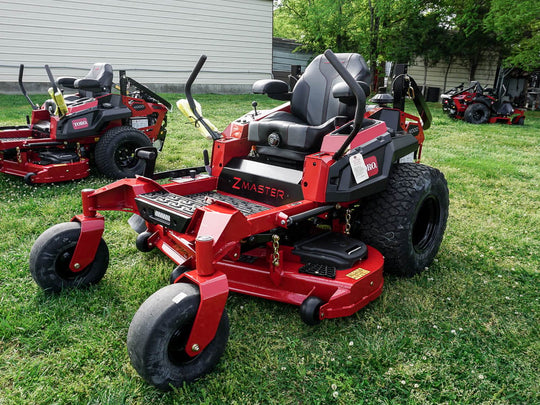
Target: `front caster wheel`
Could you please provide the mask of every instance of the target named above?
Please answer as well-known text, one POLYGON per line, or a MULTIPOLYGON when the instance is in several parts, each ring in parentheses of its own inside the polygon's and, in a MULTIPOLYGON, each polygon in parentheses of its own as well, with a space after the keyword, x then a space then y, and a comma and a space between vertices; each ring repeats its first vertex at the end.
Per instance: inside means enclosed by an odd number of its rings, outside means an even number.
POLYGON ((319 298, 314 296, 310 296, 305 299, 302 303, 300 307, 300 316, 303 322, 309 325, 315 325, 320 323, 320 309, 324 302, 319 298))
POLYGON ((197 313, 200 301, 200 295, 198 289, 195 285, 184 283, 177 283, 162 288, 149 297, 141 306, 135 315, 130 325, 127 338, 127 346, 131 362, 136 371, 148 382, 163 390, 169 390, 173 387, 179 387, 185 382, 191 382, 210 372, 219 360, 225 349, 229 334, 229 320, 224 309, 215 337, 206 348, 193 358, 186 354, 185 347, 188 339, 197 313))
POLYGON ((170 284, 174 284, 178 277, 179 277, 184 273, 191 270, 191 269, 185 266, 177 266, 171 273, 169 278, 170 284))
POLYGON ((79 222, 59 223, 50 228, 38 237, 31 250, 29 263, 32 276, 36 282, 42 289, 53 292, 58 292, 66 288, 83 288, 99 282, 103 277, 108 267, 109 255, 108 247, 102 238, 100 242, 94 259, 90 265, 78 272, 73 272, 69 267, 81 230, 81 226, 79 222))
POLYGON ((35 173, 31 172, 30 173, 26 173, 23 179, 25 183, 26 184, 32 186, 30 185, 34 185, 34 184, 33 180, 36 175, 35 173))
POLYGON ((150 245, 148 241, 148 240, 153 234, 154 233, 148 231, 144 231, 137 236, 136 241, 136 246, 139 251, 144 252, 148 252, 152 250, 153 250, 154 246, 150 245))

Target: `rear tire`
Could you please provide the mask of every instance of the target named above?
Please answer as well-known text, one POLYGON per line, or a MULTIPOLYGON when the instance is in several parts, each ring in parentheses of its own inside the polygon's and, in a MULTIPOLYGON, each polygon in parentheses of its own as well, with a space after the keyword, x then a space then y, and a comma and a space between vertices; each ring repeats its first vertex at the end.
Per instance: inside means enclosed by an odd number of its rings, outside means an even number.
POLYGON ((188 383, 197 379, 211 371, 218 362, 225 349, 229 334, 229 323, 226 311, 224 310, 214 339, 195 357, 188 356, 185 349, 200 303, 200 295, 198 289, 195 285, 184 283, 177 283, 162 288, 149 297, 141 306, 134 316, 129 328, 127 339, 127 346, 132 365, 139 374, 149 383, 163 390, 169 390, 173 387, 180 387, 184 382, 188 383))
POLYGON ((479 103, 474 103, 469 106, 465 111, 464 116, 464 120, 470 123, 475 124, 482 124, 487 122, 489 118, 489 111, 488 107, 483 104, 479 103))
POLYGON ((54 292, 59 292, 67 288, 83 288, 98 283, 103 277, 107 269, 109 260, 109 252, 105 241, 101 238, 94 260, 84 269, 74 273, 69 267, 70 263, 81 232, 81 225, 77 222, 59 223, 50 228, 38 237, 31 249, 29 263, 32 276, 38 285, 44 290, 54 292))
POLYGON ((135 149, 142 147, 147 147, 152 145, 151 140, 141 131, 129 126, 120 126, 108 130, 101 138, 96 145, 95 150, 95 160, 98 170, 105 175, 113 179, 119 179, 143 174, 145 167, 145 161, 135 156, 135 149))
POLYGON ((395 164, 392 169, 386 190, 363 201, 353 221, 352 235, 379 250, 385 256, 384 271, 391 274, 410 277, 422 271, 432 263, 442 241, 447 222, 449 202, 447 183, 442 173, 436 169, 416 163, 395 164))

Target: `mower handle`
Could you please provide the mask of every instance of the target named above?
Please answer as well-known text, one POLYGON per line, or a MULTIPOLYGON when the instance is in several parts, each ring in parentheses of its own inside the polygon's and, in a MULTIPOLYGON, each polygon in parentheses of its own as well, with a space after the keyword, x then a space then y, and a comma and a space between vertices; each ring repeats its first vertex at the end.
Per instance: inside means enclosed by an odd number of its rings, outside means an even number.
POLYGON ((21 91, 30 104, 33 110, 36 110, 40 108, 32 102, 32 101, 28 95, 26 90, 23 84, 23 80, 24 64, 20 64, 19 68, 19 72, 18 83, 21 91))
POLYGON ((337 72, 350 88, 356 99, 356 107, 353 127, 351 132, 345 141, 339 149, 339 150, 334 153, 333 158, 334 160, 338 160, 343 154, 354 138, 359 130, 362 124, 365 111, 366 97, 364 91, 354 78, 339 60, 335 54, 328 48, 324 53, 324 55, 337 72))
POLYGON ((211 136, 214 141, 221 138, 220 134, 209 127, 201 115, 198 113, 196 105, 191 93, 191 87, 193 83, 198 75, 207 58, 207 56, 203 54, 200 57, 196 65, 192 71, 188 79, 185 84, 185 90, 186 98, 195 118, 206 130, 211 136))
POLYGON ((54 77, 50 69, 49 65, 45 64, 47 65, 44 66, 50 82, 52 87, 55 94, 58 92, 58 89, 55 82, 54 77))

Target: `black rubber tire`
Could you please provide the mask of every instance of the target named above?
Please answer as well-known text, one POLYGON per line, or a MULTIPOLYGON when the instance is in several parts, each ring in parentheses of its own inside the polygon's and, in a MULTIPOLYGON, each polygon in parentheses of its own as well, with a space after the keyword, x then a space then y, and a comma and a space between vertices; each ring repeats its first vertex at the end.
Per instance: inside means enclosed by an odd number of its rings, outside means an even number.
POLYGON ((449 207, 449 198, 447 184, 443 174, 438 169, 415 163, 395 164, 390 174, 387 187, 384 191, 365 200, 355 212, 351 234, 380 251, 385 257, 384 269, 386 273, 410 277, 420 272, 430 265, 438 251, 445 231, 449 207))
POLYGON ((36 175, 36 173, 30 172, 28 173, 26 173, 23 179, 25 183, 25 184, 30 185, 34 185, 33 179, 36 175))
POLYGON ((140 234, 148 230, 147 229, 147 228, 145 220, 140 216, 137 214, 131 214, 133 215, 129 218, 128 223, 133 230, 138 234, 140 234))
POLYGON ((145 167, 145 161, 135 156, 135 151, 137 148, 151 146, 152 144, 151 140, 141 131, 129 126, 120 126, 108 130, 100 139, 97 143, 95 149, 95 162, 99 171, 105 175, 113 179, 119 179, 143 174, 145 167))
POLYGON ((180 387, 184 382, 188 383, 197 379, 211 371, 218 362, 225 349, 229 334, 229 323, 227 314, 224 309, 218 329, 214 338, 206 348, 196 356, 192 358, 185 353, 184 348, 199 307, 200 297, 198 289, 195 285, 184 283, 177 283, 162 288, 148 298, 141 306, 134 316, 129 328, 127 338, 127 346, 132 365, 142 378, 151 384, 162 390, 169 390, 173 387, 180 387))
POLYGON ((176 266, 174 270, 171 273, 169 279, 170 284, 174 284, 177 278, 184 273, 191 270, 191 269, 185 266, 176 266))
POLYGON ((523 117, 521 117, 517 120, 516 125, 524 125, 524 120, 525 118, 523 117))
POLYGON ((109 252, 105 241, 101 239, 94 259, 90 265, 78 272, 73 272, 68 268, 81 231, 81 225, 77 222, 59 223, 50 228, 40 235, 32 247, 29 261, 30 271, 37 284, 44 290, 52 292, 58 292, 68 288, 84 288, 97 283, 102 279, 107 269, 109 261, 109 252))
POLYGON ((303 322, 311 326, 319 324, 321 320, 319 316, 321 307, 325 302, 319 298, 315 296, 308 296, 302 303, 300 307, 300 316, 303 322))
POLYGON ((148 231, 145 231, 137 235, 136 242, 136 246, 139 251, 144 252, 149 252, 154 249, 154 246, 149 246, 148 241, 149 237, 153 235, 153 233, 148 231))
POLYGON ((488 107, 483 104, 479 103, 474 103, 469 106, 465 111, 464 116, 464 120, 470 123, 475 124, 483 124, 487 122, 489 118, 490 113, 488 107))

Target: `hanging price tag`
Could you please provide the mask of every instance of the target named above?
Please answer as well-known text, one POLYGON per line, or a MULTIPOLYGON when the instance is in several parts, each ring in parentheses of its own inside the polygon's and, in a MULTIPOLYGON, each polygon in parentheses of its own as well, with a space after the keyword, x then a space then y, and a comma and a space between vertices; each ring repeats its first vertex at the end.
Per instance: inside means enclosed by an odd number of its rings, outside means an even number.
POLYGON ((351 156, 349 160, 350 165, 356 182, 358 184, 368 179, 369 177, 367 168, 362 155, 359 153, 351 156))

